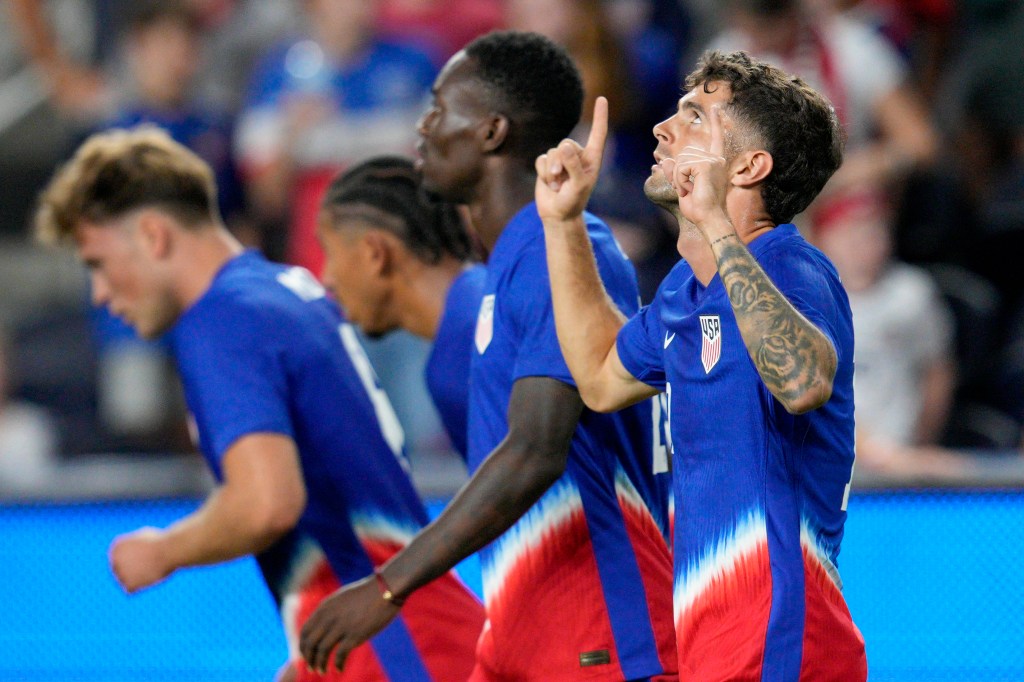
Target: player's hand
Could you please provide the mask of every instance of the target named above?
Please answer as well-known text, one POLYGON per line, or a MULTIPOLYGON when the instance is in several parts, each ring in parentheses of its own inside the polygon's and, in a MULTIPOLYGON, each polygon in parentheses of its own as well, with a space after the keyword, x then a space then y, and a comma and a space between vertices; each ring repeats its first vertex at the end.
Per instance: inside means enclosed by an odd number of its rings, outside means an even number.
POLYGON ((535 189, 535 198, 541 219, 568 220, 581 215, 594 188, 601 166, 608 127, 608 103, 605 97, 597 97, 590 133, 585 147, 570 139, 563 140, 558 146, 539 156, 535 163, 537 178, 535 189))
POLYGON ((113 573, 126 592, 132 593, 157 583, 166 578, 173 570, 166 557, 163 545, 163 531, 148 527, 115 538, 109 550, 109 559, 113 573))
POLYGON ((706 149, 696 146, 687 146, 676 156, 663 159, 660 163, 662 172, 677 192, 679 209, 682 215, 708 235, 706 229, 717 218, 726 218, 726 193, 729 181, 727 164, 724 155, 724 135, 722 123, 721 105, 715 104, 708 111, 709 141, 706 149))
POLYGON ((322 674, 326 672, 329 664, 331 651, 337 646, 334 662, 336 669, 342 670, 347 656, 353 649, 369 639, 394 619, 400 611, 398 607, 384 600, 373 575, 341 588, 323 600, 302 628, 300 639, 300 652, 310 668, 322 674))

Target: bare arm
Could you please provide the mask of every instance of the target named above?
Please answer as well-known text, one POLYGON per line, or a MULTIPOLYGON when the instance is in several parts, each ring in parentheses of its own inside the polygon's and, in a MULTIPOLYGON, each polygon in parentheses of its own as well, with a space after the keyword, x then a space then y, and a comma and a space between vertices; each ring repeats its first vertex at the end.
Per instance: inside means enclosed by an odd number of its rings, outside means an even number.
POLYGON ((292 439, 276 434, 254 434, 243 437, 230 447, 223 460, 224 483, 217 487, 197 511, 162 530, 147 528, 116 538, 110 550, 112 568, 127 591, 132 592, 160 581, 179 568, 221 562, 264 550, 295 526, 305 508, 306 493, 297 452, 292 439))
POLYGON ((599 172, 607 130, 607 99, 600 97, 595 105, 593 126, 585 149, 569 139, 536 160, 538 177, 535 191, 538 209, 544 225, 548 266, 557 332, 561 351, 588 407, 601 412, 613 411, 654 395, 657 391, 634 378, 622 364, 616 349, 616 337, 626 320, 608 295, 601 280, 582 214, 599 172))
MULTIPOLYGON (((452 569, 457 563, 501 535, 523 515, 564 472, 571 438, 584 406, 575 389, 557 380, 541 377, 519 379, 514 385, 508 411, 509 432, 439 517, 422 531, 381 569, 383 579, 396 597, 401 599, 452 569)), ((381 598, 379 587, 372 577, 347 586, 324 601, 303 628, 300 645, 303 656, 314 670, 326 671, 332 651, 337 646, 335 664, 340 670, 349 651, 374 635, 396 616, 399 609, 381 598)))
POLYGON ((799 312, 771 281, 746 247, 733 232, 718 238, 712 245, 720 274, 747 350, 760 376, 769 390, 791 414, 799 414, 821 407, 830 397, 837 364, 836 352, 828 338, 799 312))

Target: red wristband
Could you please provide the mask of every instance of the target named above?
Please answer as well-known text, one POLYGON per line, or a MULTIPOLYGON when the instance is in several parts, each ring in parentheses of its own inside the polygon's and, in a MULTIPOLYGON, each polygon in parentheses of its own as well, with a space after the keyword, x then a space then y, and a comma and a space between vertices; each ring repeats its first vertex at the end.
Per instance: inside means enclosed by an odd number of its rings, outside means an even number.
POLYGON ((373 573, 381 592, 382 598, 387 602, 397 607, 401 607, 404 603, 405 599, 398 596, 391 590, 383 576, 379 570, 375 568, 373 573))

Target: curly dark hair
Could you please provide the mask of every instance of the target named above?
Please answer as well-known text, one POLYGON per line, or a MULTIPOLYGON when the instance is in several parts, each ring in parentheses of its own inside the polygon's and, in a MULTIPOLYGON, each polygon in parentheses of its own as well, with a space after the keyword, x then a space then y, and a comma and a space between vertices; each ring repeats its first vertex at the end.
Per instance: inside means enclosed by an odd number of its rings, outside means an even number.
POLYGON ((845 136, 832 104, 798 77, 790 75, 767 63, 755 60, 743 52, 723 53, 710 50, 702 56, 695 70, 686 77, 685 86, 687 92, 703 84, 705 92, 711 92, 712 82, 725 82, 731 87, 730 111, 741 128, 754 135, 773 158, 773 169, 763 183, 762 194, 767 211, 776 225, 789 222, 809 205, 842 163, 845 136))
POLYGON ((568 136, 581 118, 584 91, 580 73, 567 51, 546 37, 536 33, 511 31, 498 31, 479 37, 466 46, 465 53, 475 64, 477 78, 489 89, 494 107, 510 119, 509 143, 512 154, 532 165, 535 158, 568 136))
POLYGON ((325 193, 321 208, 335 213, 344 207, 367 206, 397 220, 375 220, 372 212, 362 216, 376 225, 397 235, 411 252, 422 261, 429 264, 437 264, 445 255, 460 260, 469 260, 473 254, 473 245, 454 204, 442 201, 422 189, 420 177, 410 159, 397 156, 379 156, 367 160, 349 169, 335 178, 325 193))

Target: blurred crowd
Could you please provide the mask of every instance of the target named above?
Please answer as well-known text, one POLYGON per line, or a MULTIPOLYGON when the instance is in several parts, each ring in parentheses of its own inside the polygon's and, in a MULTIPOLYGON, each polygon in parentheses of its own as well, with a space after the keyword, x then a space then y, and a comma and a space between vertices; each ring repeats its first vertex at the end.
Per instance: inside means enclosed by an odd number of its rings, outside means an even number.
MULTIPOLYGON (((978 459, 1020 459, 1024 414, 1024 280, 1015 255, 1024 250, 1024 0, 90 0, 6 0, 0 4, 0 300, 0 490, 28 486, 66 458, 94 452, 185 452, 191 448, 174 372, 160 343, 142 343, 119 320, 89 306, 86 279, 69 255, 43 251, 32 242, 30 223, 36 195, 53 170, 91 132, 111 127, 157 124, 208 161, 216 173, 223 219, 247 245, 319 273, 323 259, 313 231, 321 194, 337 172, 374 154, 414 154, 417 122, 441 64, 474 36, 499 28, 538 31, 566 46, 582 70, 589 105, 598 94, 610 98, 611 129, 602 175, 590 208, 607 220, 637 267, 645 298, 677 260, 674 222, 646 200, 641 189, 653 160, 652 127, 674 110, 685 76, 705 49, 746 50, 804 78, 832 101, 848 135, 845 163, 797 226, 835 262, 849 293, 855 321, 858 472, 902 480, 955 481, 978 459)), ((378 354, 381 374, 405 381, 418 376, 401 344, 378 354)), ((592 111, 587 107, 575 136, 585 139, 592 111)), ((411 443, 433 448, 431 434, 411 443)))

